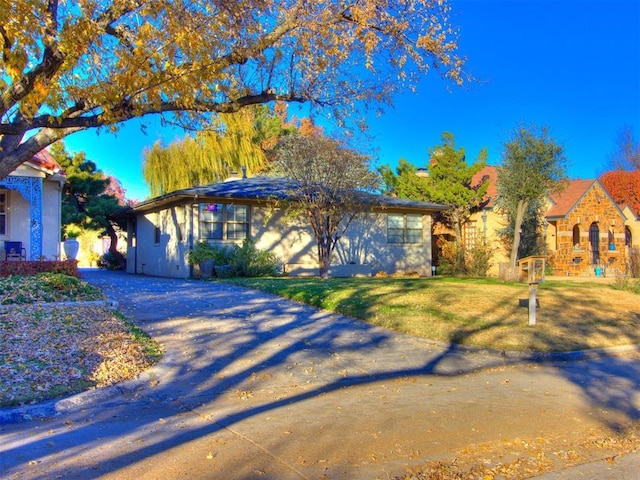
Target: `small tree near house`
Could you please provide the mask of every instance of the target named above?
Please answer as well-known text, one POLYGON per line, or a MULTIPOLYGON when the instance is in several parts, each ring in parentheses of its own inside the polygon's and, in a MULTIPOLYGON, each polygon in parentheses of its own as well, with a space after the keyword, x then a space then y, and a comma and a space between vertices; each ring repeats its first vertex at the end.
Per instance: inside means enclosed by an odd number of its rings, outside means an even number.
POLYGON ((502 164, 498 169, 497 187, 498 191, 498 205, 513 222, 513 240, 511 244, 510 262, 509 264, 510 272, 515 273, 523 223, 534 209, 529 209, 533 204, 541 203, 544 197, 563 188, 566 177, 566 160, 563 147, 558 144, 551 136, 547 127, 530 127, 520 126, 515 129, 510 138, 504 145, 502 164))
POLYGON ((297 186, 296 191, 287 193, 295 201, 289 201, 282 205, 288 216, 296 217, 301 215, 307 219, 317 243, 317 251, 320 277, 324 279, 328 278, 329 267, 336 245, 354 219, 369 208, 368 195, 379 186, 378 176, 369 169, 369 158, 345 147, 341 142, 319 135, 308 137, 296 133, 283 138, 279 143, 272 166, 274 172, 283 177, 293 180, 297 186))

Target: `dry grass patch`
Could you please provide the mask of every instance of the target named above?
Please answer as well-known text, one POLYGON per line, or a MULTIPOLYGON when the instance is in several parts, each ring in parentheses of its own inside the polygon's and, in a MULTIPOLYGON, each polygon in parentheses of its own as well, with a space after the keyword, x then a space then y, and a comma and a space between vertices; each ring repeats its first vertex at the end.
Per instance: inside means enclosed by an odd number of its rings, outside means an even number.
POLYGON ((275 279, 236 279, 234 283, 260 289, 302 302, 355 317, 372 324, 440 341, 513 350, 564 351, 608 347, 640 343, 640 296, 628 291, 615 290, 608 285, 583 283, 547 282, 538 288, 539 307, 536 326, 528 327, 528 309, 529 287, 525 284, 505 284, 492 279, 395 278, 362 278, 321 280, 305 278, 279 278, 275 279))
POLYGON ((0 407, 28 404, 76 393, 92 388, 108 386, 135 377, 161 358, 161 347, 137 327, 126 320, 121 315, 106 308, 81 304, 75 306, 50 303, 101 300, 105 297, 99 290, 74 277, 58 274, 41 274, 36 276, 0 278, 0 326, 0 407))
POLYGON ((156 362, 160 355, 159 347, 149 339, 141 336, 139 331, 120 316, 104 307, 55 307, 21 306, 0 315, 0 407, 32 403, 75 393, 92 388, 109 386, 125 380, 133 378, 156 362))

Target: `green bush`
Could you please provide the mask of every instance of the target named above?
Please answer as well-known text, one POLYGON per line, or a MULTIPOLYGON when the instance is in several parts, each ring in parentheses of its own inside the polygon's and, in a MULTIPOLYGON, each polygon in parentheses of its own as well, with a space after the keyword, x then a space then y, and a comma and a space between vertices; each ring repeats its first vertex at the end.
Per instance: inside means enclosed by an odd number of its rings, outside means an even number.
POLYGON ((491 266, 491 259, 494 253, 488 245, 478 244, 467 251, 466 266, 466 273, 473 276, 486 276, 488 271, 491 266))
POLYGON ((488 245, 482 244, 478 244, 471 248, 464 251, 463 262, 460 262, 460 253, 458 249, 462 247, 455 241, 440 238, 437 240, 440 253, 438 260, 437 273, 441 275, 459 275, 486 276, 488 271, 492 264, 491 261, 493 255, 493 251, 488 245))
POLYGON ((124 270, 126 267, 126 261, 124 256, 119 252, 115 254, 111 252, 107 252, 99 258, 97 263, 99 268, 103 269, 112 270, 124 270))
POLYGON ((272 276, 278 275, 281 270, 281 262, 275 254, 256 248, 255 242, 247 238, 241 246, 237 245, 228 246, 220 245, 212 245, 205 241, 199 242, 187 255, 187 259, 190 264, 195 265, 205 261, 214 261, 214 275, 220 277, 249 277, 272 276))
POLYGON ((216 260, 220 254, 219 250, 225 248, 223 247, 213 246, 206 241, 201 241, 196 244, 194 248, 190 250, 187 254, 187 261, 192 265, 196 265, 200 263, 205 261, 216 260))
POLYGON ((279 274, 281 269, 281 263, 278 257, 273 253, 262 250, 256 248, 255 242, 246 238, 241 246, 234 245, 230 254, 229 264, 231 268, 221 274, 217 272, 220 276, 262 277, 260 276, 275 276, 279 274))

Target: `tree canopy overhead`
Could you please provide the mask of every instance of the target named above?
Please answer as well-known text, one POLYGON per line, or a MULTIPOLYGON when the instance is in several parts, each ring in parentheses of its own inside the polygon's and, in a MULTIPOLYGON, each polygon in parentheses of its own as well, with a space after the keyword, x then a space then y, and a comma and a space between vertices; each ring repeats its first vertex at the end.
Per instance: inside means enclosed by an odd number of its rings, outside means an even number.
POLYGON ((462 84, 464 60, 457 56, 457 34, 448 21, 450 8, 447 0, 363 0, 348 3, 336 0, 98 0, 0 0, 0 179, 40 150, 69 134, 90 128, 107 127, 115 130, 120 122, 150 114, 169 114, 169 120, 194 124, 203 112, 228 113, 249 105, 274 101, 305 102, 328 108, 338 117, 353 110, 355 103, 366 100, 383 105, 398 89, 415 85, 418 77, 435 67, 449 81, 462 84))

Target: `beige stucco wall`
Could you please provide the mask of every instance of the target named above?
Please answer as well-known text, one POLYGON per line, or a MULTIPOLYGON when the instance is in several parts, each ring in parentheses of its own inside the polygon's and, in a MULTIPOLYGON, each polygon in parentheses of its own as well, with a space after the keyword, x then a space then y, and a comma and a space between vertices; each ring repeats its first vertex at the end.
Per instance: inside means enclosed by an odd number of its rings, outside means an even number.
POLYGON ((45 180, 43 184, 42 227, 43 225, 42 246, 42 256, 48 259, 60 259, 61 251, 60 252, 61 227, 61 203, 60 199, 61 189, 59 182, 52 182, 45 180))
POLYGON ((190 221, 190 208, 183 206, 177 206, 168 209, 137 216, 137 228, 135 238, 131 229, 128 233, 127 264, 127 272, 158 276, 181 278, 188 278, 191 274, 190 267, 187 262, 186 255, 190 247, 190 238, 188 233, 183 238, 180 232, 181 225, 186 226, 185 221, 190 221), (160 243, 155 243, 155 225, 160 226, 160 243), (142 244, 142 248, 137 247, 142 244))
MULTIPOLYGON (((181 278, 187 278, 193 273, 186 260, 187 251, 199 240, 197 207, 177 206, 177 207, 137 216, 137 238, 133 234, 133 225, 128 233, 127 270, 132 273, 181 278), (157 224, 161 228, 160 243, 154 244, 154 229, 157 224)), ((388 244, 386 240, 386 214, 371 214, 353 222, 346 234, 338 243, 332 263, 336 265, 353 263, 371 265, 372 274, 382 270, 388 273, 405 272, 417 272, 422 275, 431 275, 431 217, 423 214, 423 244, 388 244)), ((307 268, 317 268, 316 244, 310 229, 304 222, 290 220, 280 211, 253 205, 250 211, 250 237, 255 240, 258 248, 273 252, 280 258, 284 266, 301 266, 307 268)), ((218 244, 229 245, 234 241, 211 241, 218 244)))
MULTIPOLYGON (((423 215, 423 244, 395 244, 387 243, 386 213, 370 213, 357 218, 352 222, 347 231, 337 244, 331 265, 362 264, 371 265, 372 274, 382 271, 389 273, 411 273, 416 272, 422 275, 431 275, 431 216, 423 215)), ((275 212, 262 208, 252 208, 252 236, 256 241, 259 248, 272 251, 278 255, 286 265, 306 265, 314 268, 318 267, 316 243, 310 228, 304 220, 294 221, 285 217, 282 212, 275 212), (271 215, 267 223, 264 218, 271 215)))
POLYGON ((640 247, 640 218, 636 217, 633 211, 632 211, 627 205, 623 211, 623 215, 625 216, 625 226, 631 231, 632 237, 632 247, 640 247))
POLYGON ((479 211, 472 214, 468 220, 475 221, 478 232, 478 240, 485 242, 491 250, 492 254, 490 261, 490 267, 487 273, 488 276, 498 276, 499 264, 509 262, 509 258, 510 252, 507 251, 502 243, 498 232, 505 227, 505 217, 495 211, 491 207, 484 210, 486 214, 486 224, 482 217, 484 211, 479 211))

